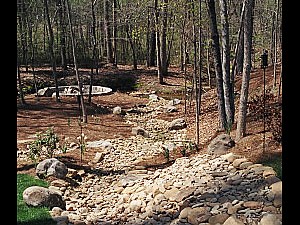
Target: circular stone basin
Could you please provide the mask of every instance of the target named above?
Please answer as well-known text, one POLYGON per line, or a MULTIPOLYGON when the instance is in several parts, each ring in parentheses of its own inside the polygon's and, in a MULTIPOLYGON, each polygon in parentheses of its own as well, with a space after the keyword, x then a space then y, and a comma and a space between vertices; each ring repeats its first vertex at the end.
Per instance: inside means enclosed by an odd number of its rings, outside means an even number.
MULTIPOLYGON (((79 95, 79 89, 77 85, 70 85, 68 86, 59 86, 58 88, 60 97, 61 96, 70 96, 79 95)), ((108 94, 112 92, 112 89, 107 87, 99 86, 92 86, 92 90, 91 94, 94 95, 101 95, 108 94)), ((38 93, 39 96, 43 96, 48 97, 55 96, 55 87, 46 87, 44 88, 39 90, 38 93)), ((82 89, 83 95, 88 95, 89 93, 89 85, 83 85, 82 89)))

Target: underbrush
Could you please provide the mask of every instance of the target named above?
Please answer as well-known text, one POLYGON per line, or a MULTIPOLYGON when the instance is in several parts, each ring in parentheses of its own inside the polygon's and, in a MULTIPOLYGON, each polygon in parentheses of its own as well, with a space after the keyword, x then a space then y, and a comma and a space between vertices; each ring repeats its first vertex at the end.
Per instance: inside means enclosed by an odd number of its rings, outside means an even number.
POLYGON ((272 134, 274 140, 278 143, 282 143, 282 104, 280 99, 273 93, 272 93, 270 89, 269 89, 267 90, 266 91, 265 96, 260 94, 255 95, 249 100, 248 105, 248 117, 252 117, 252 120, 260 121, 264 122, 266 131, 270 131, 272 134))
MULTIPOLYGON (((265 123, 265 131, 270 131, 272 135, 272 139, 278 144, 282 144, 282 104, 280 99, 269 89, 267 89, 265 95, 257 94, 252 97, 248 103, 249 108, 248 109, 248 116, 253 118, 251 120, 261 121, 265 123)), ((270 166, 276 171, 278 178, 282 179, 282 154, 272 154, 260 160, 260 164, 261 163, 265 165, 270 166)))

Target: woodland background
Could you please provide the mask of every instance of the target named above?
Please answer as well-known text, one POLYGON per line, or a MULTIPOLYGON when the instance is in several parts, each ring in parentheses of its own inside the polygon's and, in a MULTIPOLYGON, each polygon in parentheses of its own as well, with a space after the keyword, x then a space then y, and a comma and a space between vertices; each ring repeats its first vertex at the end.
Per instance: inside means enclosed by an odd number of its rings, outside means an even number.
MULTIPOLYGON (((246 134, 246 120, 250 73, 255 68, 273 67, 273 83, 271 87, 280 97, 282 68, 278 73, 276 67, 281 66, 282 50, 282 2, 278 0, 259 1, 249 0, 240 1, 236 0, 182 0, 178 1, 160 0, 147 1, 103 0, 45 0, 41 1, 23 0, 17 0, 17 96, 22 105, 26 103, 24 96, 34 93, 39 89, 49 85, 40 79, 36 79, 40 68, 45 66, 50 68, 48 75, 53 79, 52 85, 56 87, 63 84, 59 78, 73 74, 77 79, 73 81, 81 89, 83 83, 79 73, 80 68, 90 69, 88 84, 93 85, 94 77, 99 74, 99 69, 109 65, 113 67, 120 65, 130 65, 133 70, 137 70, 139 65, 144 65, 149 68, 154 67, 157 71, 157 84, 164 84, 171 66, 178 66, 185 75, 186 87, 186 94, 189 90, 195 97, 195 123, 199 123, 201 96, 205 87, 216 87, 220 130, 230 131, 235 124, 237 131, 235 137, 237 141, 246 134), (242 76, 242 81, 238 106, 238 115, 235 119, 235 111, 234 100, 237 93, 234 88, 236 76, 242 76), (24 71, 33 75, 34 85, 27 85, 19 74, 24 71), (262 65, 262 53, 267 50, 267 65, 262 65)), ((84 101, 92 102, 90 96, 86 101, 81 94, 83 121, 87 123, 87 116, 84 101)), ((199 131, 197 131, 195 143, 199 143, 199 131)), ((59 92, 56 91, 56 102, 60 101, 59 92)))

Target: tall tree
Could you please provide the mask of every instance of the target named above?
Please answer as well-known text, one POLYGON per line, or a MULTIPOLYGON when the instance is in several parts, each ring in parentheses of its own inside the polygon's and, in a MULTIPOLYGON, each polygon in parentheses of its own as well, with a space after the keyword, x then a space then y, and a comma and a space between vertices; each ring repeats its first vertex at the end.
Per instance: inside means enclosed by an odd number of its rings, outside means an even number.
MULTIPOLYGON (((35 27, 31 24, 34 24, 33 22, 28 20, 28 31, 29 41, 29 45, 31 49, 31 66, 34 82, 35 89, 36 93, 36 96, 38 96, 38 91, 36 78, 35 69, 35 53, 36 49, 34 41, 33 32, 34 32, 33 29, 34 28, 35 28, 35 31, 36 34, 36 29, 37 27, 35 23, 35 26, 35 27)), ((30 19, 32 19, 31 17, 30 19)), ((36 38, 35 39, 36 41, 36 38)))
POLYGON ((92 52, 93 66, 90 75, 89 96, 88 94, 88 103, 91 104, 92 92, 93 83, 93 79, 94 75, 93 68, 95 68, 96 74, 97 76, 98 74, 98 62, 97 45, 96 28, 96 24, 95 5, 97 1, 98 0, 91 0, 91 4, 92 20, 92 25, 91 29, 92 35, 92 44, 93 48, 92 52))
POLYGON ((126 27, 126 31, 127 35, 130 45, 130 46, 132 50, 133 65, 133 69, 136 70, 137 68, 137 58, 136 49, 135 38, 136 38, 133 34, 132 36, 132 31, 130 27, 130 24, 127 22, 125 26, 126 27))
POLYGON ((117 45, 117 7, 118 3, 117 0, 113 0, 113 13, 112 11, 113 17, 112 15, 113 21, 112 20, 113 25, 113 29, 112 31, 113 37, 113 52, 114 64, 117 65, 118 63, 117 45))
POLYGON ((161 73, 159 79, 159 83, 162 84, 164 83, 162 78, 166 76, 168 72, 167 55, 167 31, 168 13, 168 0, 163 0, 162 3, 161 10, 161 14, 162 22, 161 20, 160 39, 160 53, 161 69, 161 73))
POLYGON ((83 123, 87 123, 87 116, 84 101, 84 97, 82 89, 82 84, 78 71, 78 67, 76 57, 75 46, 74 33, 72 25, 71 13, 69 12, 71 11, 70 6, 69 0, 65 0, 67 1, 67 12, 69 24, 71 37, 72 46, 72 50, 74 63, 76 76, 79 92, 79 96, 81 107, 82 113, 83 123))
POLYGON ((224 96, 222 68, 221 54, 219 40, 219 36, 218 32, 216 14, 215 5, 215 1, 213 0, 207 0, 208 11, 210 22, 210 28, 212 44, 213 54, 214 64, 216 77, 217 95, 218 106, 219 118, 219 126, 221 130, 222 130, 226 129, 227 125, 226 115, 225 108, 224 96))
POLYGON ((59 29, 60 35, 59 33, 60 38, 60 42, 61 60, 61 65, 63 70, 67 70, 67 66, 66 47, 66 31, 65 16, 64 18, 65 12, 65 0, 57 0, 58 13, 59 19, 59 29))
POLYGON ((161 85, 163 82, 162 68, 161 55, 161 48, 160 35, 160 31, 158 27, 159 27, 159 13, 158 4, 158 0, 155 0, 154 6, 155 14, 155 18, 156 36, 156 48, 157 66, 158 80, 161 85))
POLYGON ((273 86, 275 87, 277 84, 277 78, 276 67, 278 59, 278 55, 277 51, 278 45, 278 34, 279 16, 280 4, 279 0, 276 0, 276 9, 274 11, 274 25, 275 27, 273 31, 273 39, 274 41, 273 46, 274 56, 273 71, 273 75, 274 79, 273 80, 273 86))
POLYGON ((19 88, 17 90, 19 93, 20 98, 19 96, 20 103, 24 105, 25 104, 26 104, 25 98, 24 97, 23 88, 21 80, 20 72, 20 68, 19 63, 17 58, 17 74, 18 86, 19 88))
POLYGON ((156 47, 155 34, 156 36, 155 27, 155 20, 152 18, 155 18, 155 12, 153 12, 152 7, 148 7, 147 30, 147 51, 148 55, 147 60, 147 65, 148 67, 155 66, 155 53, 156 47))
MULTIPOLYGON (((92 22, 91 30, 92 34, 92 44, 93 48, 92 52, 93 64, 94 69, 95 67, 96 75, 98 75, 99 66, 98 59, 99 61, 98 54, 97 50, 98 50, 97 46, 98 42, 97 43, 96 26, 97 23, 96 18, 95 11, 95 7, 97 0, 91 0, 91 4, 92 22)), ((92 73, 93 75, 93 71, 92 69, 92 73)))
POLYGON ((104 17, 105 35, 106 50, 107 62, 110 63, 114 63, 113 53, 112 44, 112 36, 110 19, 111 5, 109 0, 104 0, 104 17))
POLYGON ((28 72, 28 51, 27 36, 26 23, 28 14, 27 11, 27 5, 26 5, 24 0, 18 0, 18 12, 17 21, 19 26, 18 28, 19 31, 22 48, 22 63, 25 64, 26 72, 28 72))
POLYGON ((231 103, 235 102, 231 100, 233 98, 233 94, 231 90, 233 85, 234 81, 230 79, 230 53, 229 32, 228 15, 227 4, 227 0, 219 0, 220 9, 221 21, 222 28, 221 31, 222 53, 222 69, 223 77, 224 99, 225 106, 226 120, 226 129, 230 131, 234 120, 234 105, 231 103))
POLYGON ((202 34, 202 0, 199 0, 199 27, 198 31, 199 35, 198 41, 199 39, 199 52, 198 57, 199 69, 198 86, 198 91, 196 95, 197 102, 196 100, 197 105, 195 106, 199 109, 197 111, 198 115, 195 116, 199 117, 197 119, 199 122, 196 126, 198 126, 195 128, 199 130, 198 133, 199 137, 198 139, 197 146, 199 146, 200 139, 200 117, 201 107, 201 103, 202 97, 201 99, 202 91, 202 70, 203 68, 202 63, 203 53, 202 34))
POLYGON ((185 29, 188 15, 188 11, 187 10, 184 14, 182 21, 182 26, 179 28, 181 29, 180 34, 180 62, 180 66, 182 73, 185 69, 185 62, 186 44, 186 40, 185 29))
POLYGON ((252 45, 253 23, 253 17, 254 5, 254 0, 245 0, 245 8, 244 31, 244 58, 243 69, 242 82, 240 99, 239 103, 239 107, 237 125, 236 136, 235 140, 238 141, 243 137, 245 136, 246 132, 246 120, 247 106, 249 86, 251 67, 251 53, 252 45))
POLYGON ((198 90, 199 86, 198 88, 197 63, 197 43, 196 26, 195 7, 194 0, 191 0, 190 4, 191 6, 192 23, 193 41, 194 56, 194 60, 193 64, 194 66, 193 79, 195 96, 195 100, 196 104, 195 109, 195 116, 196 134, 196 139, 197 147, 199 144, 199 113, 200 115, 199 108, 199 101, 198 94, 199 94, 198 90))
POLYGON ((154 6, 156 14, 155 19, 156 17, 156 40, 157 58, 157 62, 158 80, 160 84, 164 84, 163 77, 167 75, 168 71, 167 58, 167 26, 168 12, 167 14, 168 8, 168 0, 162 0, 161 7, 159 7, 158 2, 158 0, 155 0, 155 6, 154 6))
POLYGON ((50 59, 52 67, 52 71, 55 83, 55 87, 56 99, 57 102, 60 102, 58 86, 58 83, 56 67, 56 61, 54 52, 54 36, 51 22, 49 12, 48 4, 48 0, 44 0, 45 13, 47 25, 48 25, 49 39, 49 47, 50 59))
MULTIPOLYGON (((239 23, 239 28, 237 37, 237 41, 235 46, 234 53, 235 56, 233 60, 231 72, 231 80, 234 80, 235 75, 240 73, 242 72, 243 56, 244 39, 243 30, 244 11, 245 5, 245 0, 243 0, 243 1, 240 18, 239 23)), ((234 85, 233 86, 234 88, 234 85)))

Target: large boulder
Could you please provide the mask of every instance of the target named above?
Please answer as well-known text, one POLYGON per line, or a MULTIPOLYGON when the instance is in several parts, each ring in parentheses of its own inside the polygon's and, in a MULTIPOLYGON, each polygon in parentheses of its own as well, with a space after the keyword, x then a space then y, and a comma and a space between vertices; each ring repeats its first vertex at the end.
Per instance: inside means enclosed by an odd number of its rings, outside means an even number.
POLYGON ((212 140, 208 146, 207 151, 208 154, 219 155, 220 155, 228 153, 228 149, 232 148, 235 144, 235 142, 231 137, 229 134, 227 134, 223 133, 225 134, 220 134, 212 140))
POLYGON ((36 186, 32 186, 27 188, 26 188, 23 193, 23 199, 25 203, 29 206, 40 207, 44 207, 42 206, 48 207, 51 209, 54 207, 58 207, 62 209, 65 209, 66 205, 61 195, 58 193, 54 191, 44 187, 36 186))
POLYGON ((64 179, 66 176, 68 172, 68 170, 65 164, 55 158, 48 158, 50 159, 46 159, 39 163, 36 168, 36 173, 38 177, 42 179, 49 176, 53 176, 60 179, 64 179))

